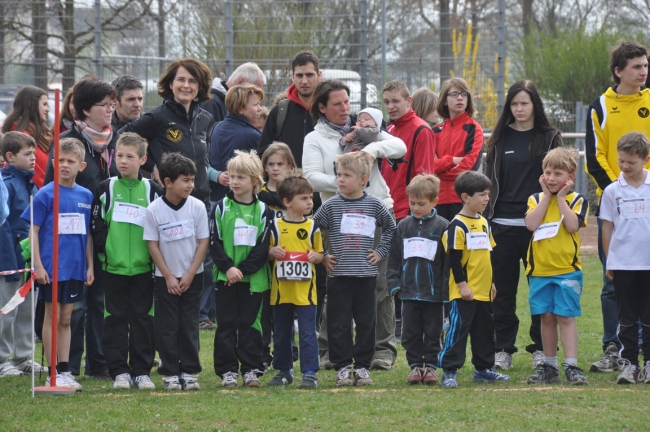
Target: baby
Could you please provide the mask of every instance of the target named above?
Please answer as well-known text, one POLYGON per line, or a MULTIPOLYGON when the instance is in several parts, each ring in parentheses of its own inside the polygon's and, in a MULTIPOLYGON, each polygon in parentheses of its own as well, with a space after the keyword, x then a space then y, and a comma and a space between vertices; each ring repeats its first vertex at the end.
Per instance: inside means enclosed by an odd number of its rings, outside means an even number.
POLYGON ((356 125, 352 127, 353 131, 341 139, 340 143, 343 148, 343 153, 359 151, 367 145, 373 142, 380 141, 381 127, 383 119, 383 114, 379 109, 368 107, 359 112, 356 125))

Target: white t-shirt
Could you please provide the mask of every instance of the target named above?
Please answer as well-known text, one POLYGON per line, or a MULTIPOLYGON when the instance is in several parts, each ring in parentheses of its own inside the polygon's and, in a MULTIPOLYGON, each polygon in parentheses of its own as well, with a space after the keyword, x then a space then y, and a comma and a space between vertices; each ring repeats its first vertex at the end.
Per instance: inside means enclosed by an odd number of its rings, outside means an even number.
POLYGON ((607 187, 603 193, 599 213, 599 218, 614 223, 614 228, 610 242, 606 266, 607 270, 650 270, 650 249, 648 245, 650 241, 650 176, 647 170, 643 170, 646 175, 644 183, 638 189, 628 185, 621 172, 618 179, 607 187))
MULTIPOLYGON (((181 202, 180 207, 175 208, 161 197, 153 201, 147 208, 145 220, 143 240, 159 241, 159 248, 167 266, 172 274, 178 278, 182 277, 189 269, 195 256, 198 245, 198 240, 209 238, 209 229, 205 204, 190 195, 185 202, 181 202)), ((161 277, 163 276, 156 265, 155 275, 161 277)), ((196 274, 204 272, 202 263, 196 274)))

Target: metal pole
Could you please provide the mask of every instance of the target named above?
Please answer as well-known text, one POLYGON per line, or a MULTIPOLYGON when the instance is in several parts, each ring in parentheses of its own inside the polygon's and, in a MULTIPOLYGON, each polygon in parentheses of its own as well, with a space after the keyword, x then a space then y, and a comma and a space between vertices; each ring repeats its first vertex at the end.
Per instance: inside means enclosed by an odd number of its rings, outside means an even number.
POLYGON ((503 109, 505 97, 505 45, 506 41, 505 36, 505 0, 499 0, 498 31, 498 58, 497 89, 497 93, 498 103, 497 110, 500 114, 503 109))
MULTIPOLYGON (((585 107, 582 102, 576 102, 575 107, 576 113, 575 117, 576 119, 575 132, 579 132, 586 133, 586 112, 585 107)), ((579 163, 577 169, 575 189, 581 193, 586 194, 587 190, 587 182, 585 168, 585 163, 579 163)), ((580 152, 584 152, 585 148, 585 139, 575 139, 575 148, 580 152)))
MULTIPOLYGON (((382 91, 385 84, 386 70, 386 46, 387 42, 386 21, 386 0, 382 0, 382 32, 381 36, 382 42, 382 52, 381 75, 381 79, 382 91)), ((380 101, 383 95, 379 95, 380 101)))
POLYGON ((103 68, 101 48, 102 38, 101 6, 101 0, 95 0, 95 32, 94 30, 95 38, 95 52, 96 74, 100 79, 104 79, 103 72, 103 68))
POLYGON ((234 40, 233 11, 233 7, 232 0, 226 0, 226 40, 225 63, 225 69, 226 75, 224 78, 226 81, 232 73, 233 69, 233 50, 234 40))
POLYGON ((360 10, 361 14, 361 30, 360 53, 360 65, 361 87, 361 97, 360 104, 361 108, 365 108, 367 105, 367 81, 368 83, 367 71, 367 0, 361 0, 361 6, 360 10))

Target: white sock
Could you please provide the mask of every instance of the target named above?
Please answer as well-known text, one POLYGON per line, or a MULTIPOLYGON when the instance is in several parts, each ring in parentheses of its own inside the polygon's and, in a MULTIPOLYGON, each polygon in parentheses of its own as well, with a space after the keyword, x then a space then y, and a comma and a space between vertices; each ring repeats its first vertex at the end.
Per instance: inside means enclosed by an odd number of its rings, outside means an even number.
POLYGON ((577 358, 565 358, 565 363, 572 366, 577 366, 577 358))
POLYGON ((557 356, 550 357, 545 355, 544 360, 545 363, 554 367, 557 368, 557 356))

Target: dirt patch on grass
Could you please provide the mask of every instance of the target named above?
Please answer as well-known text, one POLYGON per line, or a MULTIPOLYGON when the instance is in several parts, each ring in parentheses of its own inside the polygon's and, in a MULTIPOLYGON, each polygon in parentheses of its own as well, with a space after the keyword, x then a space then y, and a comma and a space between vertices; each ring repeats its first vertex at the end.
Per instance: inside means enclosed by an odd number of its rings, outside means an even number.
POLYGON ((597 219, 595 215, 591 214, 588 218, 588 226, 585 228, 581 228, 579 231, 581 239, 581 254, 591 254, 598 255, 598 232, 597 219))

